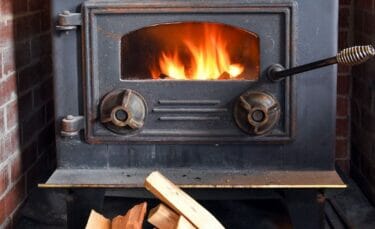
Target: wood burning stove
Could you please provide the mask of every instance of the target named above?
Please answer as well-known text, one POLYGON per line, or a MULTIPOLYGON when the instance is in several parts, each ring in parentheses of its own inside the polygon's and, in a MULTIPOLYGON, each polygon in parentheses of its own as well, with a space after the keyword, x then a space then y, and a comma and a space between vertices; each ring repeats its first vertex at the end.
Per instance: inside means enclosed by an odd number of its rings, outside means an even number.
MULTIPOLYGON (((263 196, 267 193, 285 199, 296 227, 318 228, 322 225, 321 206, 323 200, 320 190, 327 188, 345 188, 344 184, 334 170, 334 158, 336 82, 336 67, 330 67, 304 73, 304 77, 292 77, 277 81, 267 78, 267 69, 274 64, 280 64, 286 68, 336 54, 338 1, 334 0, 286 0, 268 1, 262 0, 208 1, 111 1, 55 0, 53 4, 53 16, 58 18, 54 43, 56 134, 58 168, 43 187, 68 188, 78 192, 93 188, 124 188, 131 191, 143 187, 144 177, 153 170, 159 170, 183 188, 200 189, 212 194, 220 190, 230 199, 233 189, 240 189, 247 193, 246 198, 263 196)), ((85 195, 76 195, 84 199, 85 195)))

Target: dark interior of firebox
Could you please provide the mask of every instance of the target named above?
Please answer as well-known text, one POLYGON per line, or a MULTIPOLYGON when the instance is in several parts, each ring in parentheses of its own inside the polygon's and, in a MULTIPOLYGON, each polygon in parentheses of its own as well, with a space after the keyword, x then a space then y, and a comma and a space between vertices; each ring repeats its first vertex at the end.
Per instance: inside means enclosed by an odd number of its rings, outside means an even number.
POLYGON ((257 80, 259 76, 260 55, 259 38, 255 33, 239 28, 224 24, 205 22, 181 22, 175 23, 160 24, 143 28, 129 33, 123 36, 121 40, 121 79, 124 80, 257 80))

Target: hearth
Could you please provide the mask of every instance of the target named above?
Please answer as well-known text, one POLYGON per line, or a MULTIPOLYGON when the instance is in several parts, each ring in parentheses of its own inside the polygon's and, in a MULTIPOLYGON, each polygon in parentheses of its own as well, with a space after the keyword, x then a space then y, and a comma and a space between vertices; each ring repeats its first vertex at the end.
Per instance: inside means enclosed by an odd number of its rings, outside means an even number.
POLYGON ((328 188, 345 188, 344 184, 334 170, 335 115, 336 107, 336 68, 332 66, 304 73, 299 77, 289 75, 335 63, 357 62, 367 57, 363 56, 348 60, 344 59, 360 53, 371 57, 371 47, 353 48, 336 58, 327 59, 289 72, 284 69, 336 55, 338 1, 281 0, 273 1, 257 0, 213 1, 111 1, 55 0, 53 4, 53 17, 58 18, 54 40, 55 108, 58 168, 46 183, 39 186, 49 188, 64 188, 72 190, 79 199, 70 203, 71 215, 87 212, 75 210, 75 203, 94 204, 86 198, 103 194, 105 189, 120 189, 142 195, 143 180, 152 170, 159 170, 181 187, 194 190, 203 195, 216 195, 226 198, 281 198, 289 207, 292 221, 297 228, 317 228, 322 226, 322 190, 328 188))

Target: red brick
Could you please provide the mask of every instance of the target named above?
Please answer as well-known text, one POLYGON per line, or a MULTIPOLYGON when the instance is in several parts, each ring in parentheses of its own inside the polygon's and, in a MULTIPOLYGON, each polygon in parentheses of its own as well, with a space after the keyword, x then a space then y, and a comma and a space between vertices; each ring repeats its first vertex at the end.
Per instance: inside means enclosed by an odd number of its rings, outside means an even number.
POLYGON ((51 122, 48 126, 45 127, 38 137, 38 151, 39 153, 43 153, 48 150, 49 150, 50 146, 54 144, 55 137, 54 132, 55 134, 54 123, 55 122, 51 122))
POLYGON ((363 129, 369 131, 367 132, 374 133, 375 135, 375 113, 370 113, 372 112, 368 109, 363 109, 362 112, 362 118, 361 116, 362 125, 363 129))
POLYGON ((365 25, 363 31, 364 29, 363 33, 364 32, 371 34, 375 32, 375 27, 374 29, 375 24, 374 19, 375 21, 375 13, 373 12, 364 12, 363 14, 365 25))
POLYGON ((13 37, 13 26, 12 21, 0 21, 0 45, 4 46, 12 41, 13 37))
POLYGON ((17 124, 18 120, 18 112, 17 101, 15 100, 7 105, 6 109, 7 121, 7 125, 6 123, 7 130, 11 129, 12 128, 17 124))
POLYGON ((351 118, 352 125, 353 124, 360 125, 361 119, 361 110, 360 101, 357 100, 359 99, 352 98, 351 101, 350 108, 351 114, 350 112, 351 118))
POLYGON ((22 169, 22 157, 19 155, 18 155, 10 162, 11 164, 11 181, 14 182, 19 179, 22 175, 23 174, 22 169))
POLYGON ((2 226, 3 226, 4 229, 14 229, 13 224, 13 219, 10 217, 7 218, 7 219, 2 226))
POLYGON ((19 104, 18 108, 18 112, 19 122, 20 122, 27 119, 32 115, 33 103, 33 98, 32 93, 30 90, 28 93, 21 95, 18 99, 18 104, 19 104))
POLYGON ((348 47, 348 32, 346 31, 339 31, 339 41, 338 43, 339 49, 343 49, 348 47))
POLYGON ((339 3, 340 6, 345 5, 350 5, 352 0, 340 0, 339 3))
POLYGON ((19 134, 18 129, 13 129, 12 131, 8 132, 6 136, 4 138, 4 152, 7 157, 11 155, 18 150, 19 146, 19 134))
POLYGON ((42 12, 38 13, 40 12, 28 15, 16 18, 15 21, 15 39, 18 40, 23 40, 28 39, 33 36, 40 33, 41 31, 41 26, 42 24, 41 19, 43 15, 42 12))
POLYGON ((0 224, 1 226, 4 222, 7 216, 6 217, 5 210, 5 198, 1 199, 0 200, 0 224))
POLYGON ((4 74, 3 75, 3 70, 2 57, 2 53, 0 50, 0 82, 2 78, 4 74))
POLYGON ((13 0, 1 0, 0 3, 0 15, 8 15, 12 14, 13 10, 12 3, 13 0))
MULTIPOLYGON (((37 162, 35 167, 31 168, 36 161, 40 149, 46 151, 53 143, 54 130, 49 131, 44 127, 47 113, 50 121, 53 116, 53 102, 51 98, 51 75, 52 71, 51 48, 51 37, 47 32, 51 30, 50 10, 50 0, 0 0, 0 16, 10 16, 8 21, 0 20, 0 63, 5 63, 0 68, 0 106, 10 101, 14 93, 18 92, 18 100, 8 104, 0 109, 0 129, 2 137, 0 139, 0 162, 10 157, 16 150, 21 152, 11 161, 10 168, 7 164, 7 174, 8 190, 3 199, 0 199, 0 225, 5 228, 12 228, 14 220, 10 215, 25 197, 26 180, 29 186, 35 186, 35 182, 43 175, 42 170, 48 166, 48 162, 44 159, 37 162), (23 139, 28 138, 32 143, 20 150, 19 139, 23 133, 23 139), (20 125, 21 133, 14 127, 17 123, 17 112, 23 119, 20 125), (6 128, 13 130, 3 136, 6 128), (35 104, 37 109, 33 109, 33 101, 35 97, 35 104), (42 131, 41 136, 36 135, 42 131), (53 137, 49 137, 52 132, 53 137), (25 174, 26 170, 30 173, 25 174)), ((0 196, 2 185, 2 171, 0 171, 0 196)))
POLYGON ((351 74, 352 70, 353 69, 349 66, 345 65, 338 65, 338 73, 342 75, 344 75, 351 74))
POLYGON ((357 8, 364 9, 371 9, 373 6, 373 0, 361 0, 357 1, 353 1, 356 3, 357 3, 356 6, 357 8))
POLYGON ((27 2, 24 0, 13 0, 13 12, 14 14, 18 14, 25 13, 27 10, 27 2))
POLYGON ((9 101, 13 94, 14 95, 16 92, 16 77, 13 75, 8 77, 2 82, 0 82, 0 106, 9 101))
POLYGON ((15 43, 15 60, 17 69, 19 69, 21 67, 23 67, 31 62, 30 43, 29 39, 28 41, 24 41, 15 43))
POLYGON ((357 76, 353 78, 353 99, 356 99, 362 107, 364 107, 367 109, 371 110, 372 102, 373 104, 372 97, 372 91, 374 90, 371 85, 371 81, 369 80, 364 80, 360 78, 362 77, 357 76))
POLYGON ((12 188, 6 195, 5 198, 5 211, 6 215, 10 215, 22 202, 25 197, 25 182, 24 178, 21 178, 12 188))
POLYGON ((339 75, 337 79, 337 94, 340 95, 348 95, 349 91, 350 79, 350 77, 345 75, 339 75))
POLYGON ((357 76, 361 76, 363 74, 363 70, 362 65, 357 65, 352 67, 352 71, 351 72, 353 77, 357 76))
POLYGON ((50 31, 51 29, 51 19, 50 10, 44 10, 43 12, 42 10, 41 17, 41 30, 44 31, 50 31))
POLYGON ((51 76, 52 72, 52 57, 50 55, 46 55, 41 58, 40 62, 44 64, 41 64, 41 72, 40 72, 43 78, 43 80, 51 76))
POLYGON ((50 54, 52 49, 51 42, 51 37, 49 33, 47 34, 43 34, 32 39, 31 42, 31 54, 32 58, 37 58, 45 55, 49 55, 50 54))
POLYGON ((336 139, 336 159, 341 159, 348 158, 348 140, 346 139, 336 139))
POLYGON ((52 99, 53 93, 53 83, 52 79, 49 79, 39 86, 40 87, 35 88, 34 95, 34 108, 37 108, 45 104, 52 99))
MULTIPOLYGON (((363 75, 362 76, 363 79, 369 82, 374 79, 375 71, 375 60, 373 59, 370 60, 361 66, 362 68, 363 75)), ((375 18, 374 19, 375 21, 375 18)), ((375 39, 375 36, 374 37, 375 39)))
POLYGON ((354 29, 358 31, 363 31, 364 25, 364 17, 362 12, 358 11, 357 10, 354 14, 354 29))
POLYGON ((342 137, 347 137, 348 135, 349 127, 348 129, 349 125, 348 120, 347 118, 343 119, 336 119, 336 135, 342 137))
POLYGON ((5 153, 5 148, 4 150, 5 141, 4 137, 0 137, 0 161, 3 161, 7 156, 5 153))
POLYGON ((24 145, 30 142, 36 134, 37 133, 43 128, 45 121, 45 111, 43 106, 42 108, 36 111, 26 120, 21 122, 21 134, 22 132, 21 140, 21 144, 24 145))
POLYGON ((0 170, 0 196, 2 196, 2 194, 7 190, 9 183, 9 179, 8 168, 9 167, 5 166, 0 170))
POLYGON ((37 11, 45 9, 48 9, 49 7, 49 1, 47 0, 30 0, 28 1, 29 3, 29 11, 37 11))
POLYGON ((339 27, 342 28, 348 28, 349 26, 350 12, 350 8, 340 8, 339 13, 339 27))
POLYGON ((17 40, 24 40, 28 39, 31 35, 30 16, 23 16, 15 19, 14 23, 15 25, 15 29, 14 38, 17 40))
POLYGON ((4 63, 3 70, 4 74, 6 75, 10 74, 10 73, 15 71, 16 67, 15 58, 15 51, 13 47, 13 46, 8 45, 7 47, 3 49, 3 65, 4 63))
POLYGON ((30 32, 31 36, 35 36, 35 35, 40 33, 41 31, 41 18, 42 14, 41 13, 38 13, 31 15, 27 18, 29 18, 30 28, 30 32))
POLYGON ((0 109, 0 137, 4 134, 5 130, 5 122, 4 115, 5 117, 4 110, 4 109, 0 109))
POLYGON ((348 100, 350 100, 346 97, 338 97, 337 100, 337 116, 346 116, 344 117, 348 116, 348 100))
POLYGON ((19 92, 23 92, 29 89, 40 82, 41 80, 41 71, 42 67, 40 62, 34 64, 29 66, 18 72, 18 88, 19 92))
POLYGON ((11 178, 12 182, 13 182, 19 179, 31 166, 35 161, 37 157, 37 143, 33 142, 20 153, 22 154, 17 155, 13 161, 12 159, 11 166, 11 178))
POLYGON ((46 176, 48 173, 49 175, 48 158, 47 153, 44 153, 39 159, 26 174, 27 178, 27 180, 26 189, 28 194, 32 189, 36 188, 38 183, 45 182, 46 176))

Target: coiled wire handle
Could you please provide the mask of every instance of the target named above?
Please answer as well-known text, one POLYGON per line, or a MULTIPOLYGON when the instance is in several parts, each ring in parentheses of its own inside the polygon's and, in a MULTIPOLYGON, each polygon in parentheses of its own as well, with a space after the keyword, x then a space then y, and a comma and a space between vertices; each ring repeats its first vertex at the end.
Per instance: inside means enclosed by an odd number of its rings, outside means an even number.
POLYGON ((286 69, 282 66, 278 64, 271 65, 267 71, 269 79, 273 81, 277 81, 292 75, 322 67, 335 64, 339 64, 348 65, 352 66, 364 63, 370 59, 375 56, 375 49, 371 44, 366 46, 356 46, 344 49, 335 56, 330 58, 325 59, 299 66, 288 69, 286 69))
POLYGON ((365 62, 374 56, 375 56, 375 50, 373 46, 369 45, 365 46, 356 46, 344 49, 336 55, 337 63, 341 64, 350 65, 352 66, 361 64, 365 62))

